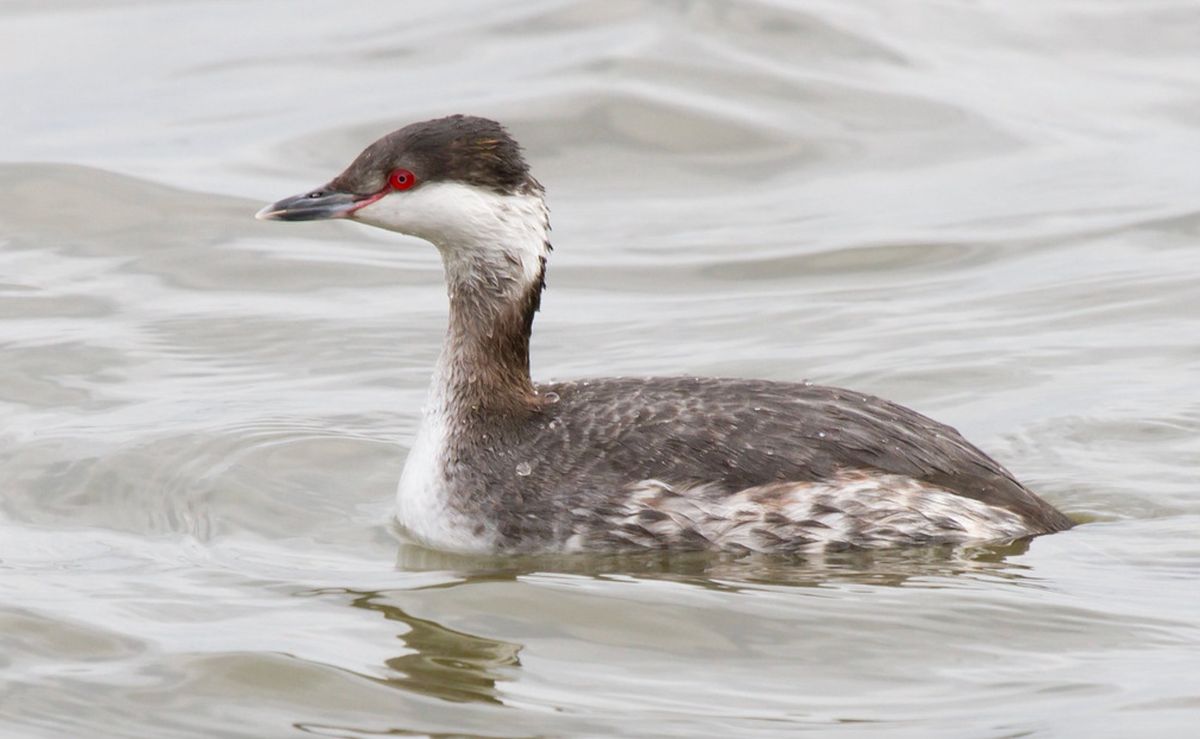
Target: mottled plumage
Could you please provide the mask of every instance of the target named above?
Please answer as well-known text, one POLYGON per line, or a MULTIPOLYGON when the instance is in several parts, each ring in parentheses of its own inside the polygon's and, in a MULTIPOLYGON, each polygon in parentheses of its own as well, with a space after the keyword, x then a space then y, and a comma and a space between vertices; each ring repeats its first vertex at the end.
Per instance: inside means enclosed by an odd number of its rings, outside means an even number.
POLYGON ((529 336, 543 286, 549 227, 541 186, 530 175, 517 144, 498 123, 475 117, 455 116, 406 126, 372 144, 341 174, 321 189, 281 201, 260 211, 260 217, 281 220, 348 218, 427 239, 439 249, 444 262, 450 303, 449 327, 423 421, 405 467, 398 491, 398 519, 414 538, 433 547, 460 551, 507 552, 647 549, 712 549, 782 553, 838 548, 1002 540, 1063 530, 1072 522, 953 430, 902 406, 864 394, 810 384, 710 378, 640 378, 589 380, 535 386, 529 374, 529 336), (390 193, 389 174, 400 167, 418 183, 390 193))
POLYGON ((455 513, 477 524, 475 535, 501 550, 652 548, 716 548, 788 553, 828 545, 843 547, 1007 539, 1070 527, 1070 520, 1019 484, 1003 467, 961 437, 955 430, 901 406, 870 396, 818 385, 715 378, 619 378, 541 385, 537 409, 520 417, 462 413, 446 458, 448 500, 455 513))

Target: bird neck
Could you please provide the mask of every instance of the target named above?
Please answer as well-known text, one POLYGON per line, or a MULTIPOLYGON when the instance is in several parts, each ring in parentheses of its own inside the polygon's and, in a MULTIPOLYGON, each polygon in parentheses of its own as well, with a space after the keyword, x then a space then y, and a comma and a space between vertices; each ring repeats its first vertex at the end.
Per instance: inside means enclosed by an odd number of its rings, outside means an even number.
POLYGON ((548 214, 539 191, 526 196, 513 196, 489 226, 476 232, 459 232, 456 239, 438 244, 444 264, 449 302, 448 328, 434 378, 434 400, 442 409, 459 418, 480 414, 521 414, 533 411, 538 401, 530 375, 529 345, 534 315, 539 309, 548 252, 548 214))

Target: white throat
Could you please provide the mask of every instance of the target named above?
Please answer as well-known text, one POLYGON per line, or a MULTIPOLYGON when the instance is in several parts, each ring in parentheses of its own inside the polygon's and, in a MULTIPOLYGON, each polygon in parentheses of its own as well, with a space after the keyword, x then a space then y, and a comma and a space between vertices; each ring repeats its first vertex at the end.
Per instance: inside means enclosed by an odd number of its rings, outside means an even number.
POLYGON ((451 303, 451 327, 436 366, 423 416, 401 477, 397 494, 398 522, 418 541, 441 550, 488 552, 494 532, 476 533, 451 504, 451 442, 460 428, 456 421, 465 401, 460 395, 463 378, 476 373, 470 362, 487 361, 487 357, 474 356, 459 345, 476 332, 490 336, 493 318, 538 288, 548 250, 548 210, 538 189, 509 196, 462 183, 436 182, 386 196, 356 212, 355 220, 431 241, 442 255, 451 303))
POLYGON ((474 285, 499 298, 521 293, 540 276, 543 262, 548 252, 548 211, 539 189, 509 195, 498 193, 488 188, 456 182, 431 182, 410 190, 392 193, 357 211, 353 217, 360 222, 424 239, 434 244, 441 253, 451 291, 474 285))

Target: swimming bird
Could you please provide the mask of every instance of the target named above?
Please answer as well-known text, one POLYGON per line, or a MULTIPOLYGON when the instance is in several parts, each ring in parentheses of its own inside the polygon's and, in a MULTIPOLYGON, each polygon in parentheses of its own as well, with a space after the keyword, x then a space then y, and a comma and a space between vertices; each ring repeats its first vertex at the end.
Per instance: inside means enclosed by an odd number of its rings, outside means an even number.
POLYGON ((786 554, 817 550, 1009 540, 1068 529, 1072 521, 1018 482, 1004 467, 948 427, 903 406, 862 393, 802 382, 696 377, 614 378, 535 383, 530 375, 529 344, 550 254, 549 221, 543 188, 530 172, 520 147, 501 124, 481 117, 458 115, 406 125, 371 144, 340 174, 317 189, 278 201, 257 213, 259 219, 289 221, 347 219, 427 240, 441 252, 449 300, 448 326, 424 413, 401 476, 397 496, 397 521, 410 537, 432 549, 476 553, 707 549, 786 554))

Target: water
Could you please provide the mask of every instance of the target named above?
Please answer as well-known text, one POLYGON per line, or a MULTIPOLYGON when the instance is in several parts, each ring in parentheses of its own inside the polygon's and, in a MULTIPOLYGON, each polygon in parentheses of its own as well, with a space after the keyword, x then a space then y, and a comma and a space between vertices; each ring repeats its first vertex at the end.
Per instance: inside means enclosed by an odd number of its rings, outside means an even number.
POLYGON ((0 736, 203 737, 449 735, 785 736, 812 729, 825 737, 1193 736, 1200 719, 1200 248, 1200 16, 1191 2, 626 2, 456 3, 198 2, 7 2, 0 13, 0 736), (556 249, 533 350, 539 378, 666 373, 743 375, 838 384, 896 399, 957 426, 1086 526, 1024 546, 851 555, 796 562, 690 557, 459 559, 401 545, 387 521, 445 316, 439 266, 430 247, 349 224, 262 224, 250 217, 263 203, 323 182, 374 137, 408 121, 463 110, 508 121, 550 192, 556 249))

